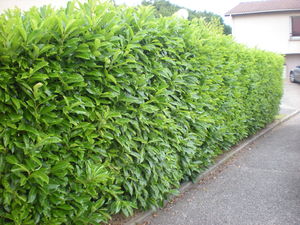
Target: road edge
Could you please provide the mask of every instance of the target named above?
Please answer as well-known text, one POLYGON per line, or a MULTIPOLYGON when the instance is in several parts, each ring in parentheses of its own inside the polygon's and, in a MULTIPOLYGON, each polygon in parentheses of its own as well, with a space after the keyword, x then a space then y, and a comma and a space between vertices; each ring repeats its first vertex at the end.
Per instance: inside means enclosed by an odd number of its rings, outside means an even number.
MULTIPOLYGON (((188 181, 190 182, 183 183, 179 189, 179 193, 182 194, 194 185, 199 182, 203 179, 211 174, 223 165, 230 159, 239 152, 248 146, 252 144, 257 140, 273 130, 275 128, 300 113, 300 110, 295 110, 295 111, 276 121, 275 121, 257 133, 243 141, 235 147, 233 147, 231 151, 230 149, 227 154, 213 165, 206 170, 197 177, 194 182, 188 181)), ((161 209, 159 208, 155 209, 152 209, 134 217, 124 224, 125 225, 136 225, 145 222, 146 218, 147 218, 157 211, 161 209)), ((164 206, 165 205, 175 196, 170 196, 170 198, 169 199, 165 201, 164 206)))

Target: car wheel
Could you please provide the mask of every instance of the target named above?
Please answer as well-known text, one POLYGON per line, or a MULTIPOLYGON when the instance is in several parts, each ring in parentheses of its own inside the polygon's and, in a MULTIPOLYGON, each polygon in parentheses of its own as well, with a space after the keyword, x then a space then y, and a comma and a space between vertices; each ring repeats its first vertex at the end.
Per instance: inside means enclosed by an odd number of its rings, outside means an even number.
POLYGON ((295 76, 293 72, 291 72, 289 78, 290 78, 290 82, 293 83, 297 82, 295 80, 295 76))

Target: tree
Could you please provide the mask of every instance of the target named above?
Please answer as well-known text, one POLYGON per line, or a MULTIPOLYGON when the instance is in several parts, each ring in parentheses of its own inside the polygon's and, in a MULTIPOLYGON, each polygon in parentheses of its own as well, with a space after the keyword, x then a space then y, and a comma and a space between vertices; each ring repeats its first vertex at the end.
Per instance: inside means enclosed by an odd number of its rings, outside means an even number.
MULTIPOLYGON (((157 16, 170 16, 174 14, 176 12, 185 7, 181 7, 177 5, 173 4, 166 0, 143 0, 141 5, 146 5, 146 6, 150 5, 154 7, 155 7, 157 16)), ((219 20, 220 24, 223 25, 224 29, 224 34, 231 34, 232 30, 230 26, 225 24, 223 19, 221 16, 211 12, 204 11, 202 12, 185 8, 189 13, 189 18, 187 19, 191 20, 194 18, 204 18, 206 22, 210 22, 214 20, 219 20)))

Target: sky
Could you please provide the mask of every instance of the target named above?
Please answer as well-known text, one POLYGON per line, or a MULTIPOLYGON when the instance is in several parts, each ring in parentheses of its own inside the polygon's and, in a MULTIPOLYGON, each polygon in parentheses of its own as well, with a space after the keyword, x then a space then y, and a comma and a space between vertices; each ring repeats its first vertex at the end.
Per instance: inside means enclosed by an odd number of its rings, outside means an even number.
MULTIPOLYGON (((194 10, 200 11, 204 11, 204 10, 213 12, 218 14, 221 15, 225 14, 225 13, 242 1, 243 0, 170 0, 168 1, 177 5, 181 6, 194 10)), ((118 4, 124 3, 128 5, 136 5, 140 4, 142 0, 116 0, 114 1, 118 4)))
MULTIPOLYGON (((230 18, 225 18, 224 15, 225 13, 234 7, 240 2, 247 1, 255 1, 253 0, 169 0, 170 2, 183 7, 188 8, 193 10, 202 11, 206 10, 218 14, 224 18, 226 23, 230 24, 230 18)), ((32 5, 39 6, 44 4, 48 4, 50 3, 54 5, 61 6, 65 4, 69 0, 0 0, 0 12, 7 8, 12 8, 13 6, 17 6, 25 10, 29 9, 32 5)), ((140 4, 143 0, 114 0, 118 4, 125 4, 130 6, 134 6, 140 4)))
MULTIPOLYGON (((224 18, 226 23, 230 23, 230 18, 225 18, 224 14, 231 9, 237 5, 241 2, 245 2, 254 1, 256 0, 167 0, 170 2, 179 6, 185 7, 193 10, 202 11, 206 10, 217 14, 223 17, 224 18)), ((114 1, 118 4, 122 4, 124 3, 131 6, 140 4, 142 0, 116 0, 114 1)))

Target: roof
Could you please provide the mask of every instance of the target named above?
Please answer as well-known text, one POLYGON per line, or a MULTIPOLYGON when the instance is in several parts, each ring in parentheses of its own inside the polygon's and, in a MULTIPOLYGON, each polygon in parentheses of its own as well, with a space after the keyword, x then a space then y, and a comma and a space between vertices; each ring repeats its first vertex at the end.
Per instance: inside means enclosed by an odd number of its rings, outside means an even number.
POLYGON ((300 11, 300 0, 263 0, 265 1, 244 2, 239 3, 238 5, 229 11, 224 15, 228 16, 232 16, 250 14, 264 13, 279 12, 281 12, 300 11))

